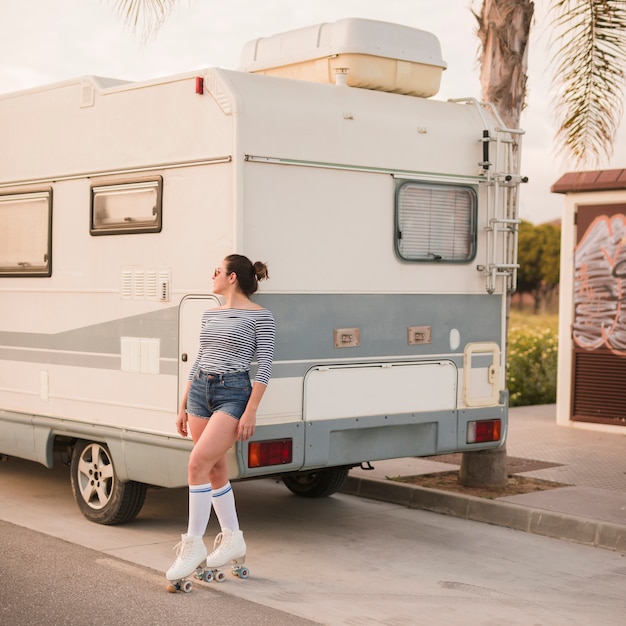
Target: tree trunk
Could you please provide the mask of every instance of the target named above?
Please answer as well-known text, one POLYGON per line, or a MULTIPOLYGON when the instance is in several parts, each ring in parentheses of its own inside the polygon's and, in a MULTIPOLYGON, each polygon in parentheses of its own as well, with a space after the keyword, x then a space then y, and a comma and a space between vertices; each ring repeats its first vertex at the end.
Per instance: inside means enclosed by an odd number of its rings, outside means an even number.
MULTIPOLYGON (((481 70, 480 74, 482 99, 494 105, 508 128, 518 128, 525 101, 528 60, 528 44, 531 24, 534 11, 534 3, 529 0, 483 0, 480 14, 475 14, 478 24, 478 36, 481 43, 480 62, 481 70)), ((458 482, 464 486, 500 488, 508 483, 506 464, 506 446, 496 449, 463 453, 458 482)), ((503 365, 506 369, 506 336, 504 342, 503 365)), ((510 305, 510 295, 507 299, 507 331, 510 305)))
POLYGON ((483 0, 481 14, 476 16, 478 23, 477 33, 481 43, 480 60, 480 75, 482 99, 495 105, 504 122, 508 128, 518 128, 521 114, 525 105, 528 59, 528 44, 531 24, 534 11, 534 3, 529 0, 483 0))
POLYGON ((461 467, 459 473, 458 482, 462 485, 468 487, 485 487, 496 488, 506 486, 508 482, 507 465, 507 457, 506 448, 502 447, 494 450, 489 450, 477 451, 463 454, 461 467))

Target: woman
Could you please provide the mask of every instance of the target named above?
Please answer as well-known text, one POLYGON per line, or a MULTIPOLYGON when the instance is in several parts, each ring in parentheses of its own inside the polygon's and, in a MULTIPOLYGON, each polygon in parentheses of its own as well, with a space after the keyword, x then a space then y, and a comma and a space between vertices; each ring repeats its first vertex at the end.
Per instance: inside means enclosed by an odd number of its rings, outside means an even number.
POLYGON ((189 516, 188 529, 178 546, 177 558, 166 574, 167 580, 176 581, 190 575, 206 559, 207 568, 219 568, 231 562, 244 563, 246 547, 239 525, 234 497, 228 477, 226 453, 237 441, 245 441, 254 435, 257 409, 270 379, 275 337, 275 323, 271 312, 252 302, 249 297, 258 289, 258 281, 269 278, 267 267, 263 262, 252 263, 246 256, 234 254, 226 257, 213 274, 214 292, 225 298, 225 305, 205 312, 202 319, 199 353, 191 370, 176 422, 177 431, 184 437, 190 434, 194 443, 188 465, 189 497, 189 516), (208 556, 203 540, 212 507, 216 513, 222 530, 216 539, 213 552, 208 556), (258 368, 254 382, 250 383, 249 368, 256 353, 258 368))

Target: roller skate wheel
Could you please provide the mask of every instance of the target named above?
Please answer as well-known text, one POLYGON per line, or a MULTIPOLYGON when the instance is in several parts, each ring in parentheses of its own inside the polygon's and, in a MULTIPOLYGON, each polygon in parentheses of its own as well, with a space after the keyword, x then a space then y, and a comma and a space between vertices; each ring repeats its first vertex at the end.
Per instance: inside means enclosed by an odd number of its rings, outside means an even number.
POLYGON ((209 583, 213 581, 214 579, 214 575, 213 571, 209 570, 208 570, 204 572, 203 578, 205 582, 209 583))
POLYGON ((182 588, 183 592, 188 593, 192 592, 193 587, 192 582, 187 580, 182 583, 182 588))
POLYGON ((247 579, 249 576, 249 570, 247 567, 243 566, 241 567, 234 568, 234 574, 240 578, 243 579, 247 579))
POLYGON ((224 572, 223 571, 219 571, 215 573, 215 580, 218 582, 224 582, 224 581, 226 577, 224 572))

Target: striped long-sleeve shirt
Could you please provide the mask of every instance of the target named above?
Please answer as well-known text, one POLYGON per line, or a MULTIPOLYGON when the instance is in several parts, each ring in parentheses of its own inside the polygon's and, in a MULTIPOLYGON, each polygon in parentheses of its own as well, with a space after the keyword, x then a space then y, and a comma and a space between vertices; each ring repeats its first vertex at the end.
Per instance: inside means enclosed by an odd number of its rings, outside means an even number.
POLYGON ((211 373, 226 373, 240 371, 249 371, 251 363, 256 355, 258 366, 255 381, 268 385, 271 374, 275 337, 275 323, 272 313, 266 309, 243 309, 219 308, 205 311, 202 318, 199 353, 189 375, 189 380, 193 379, 198 369, 211 373))

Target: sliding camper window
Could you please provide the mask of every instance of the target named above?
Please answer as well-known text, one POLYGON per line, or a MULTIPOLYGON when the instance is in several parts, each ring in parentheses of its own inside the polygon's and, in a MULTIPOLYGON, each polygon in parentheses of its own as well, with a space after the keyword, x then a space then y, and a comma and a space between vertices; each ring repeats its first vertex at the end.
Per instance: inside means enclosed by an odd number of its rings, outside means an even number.
POLYGON ((41 191, 0 195, 0 276, 51 276, 52 221, 52 189, 41 191))
POLYGON ((147 180, 96 185, 91 187, 91 211, 90 234, 99 235, 161 232, 162 226, 162 181, 161 176, 147 180))
POLYGON ((470 262, 475 255, 477 198, 474 188, 466 186, 417 182, 415 181, 400 181, 397 186, 396 201, 396 250, 401 259, 411 261, 470 262))

